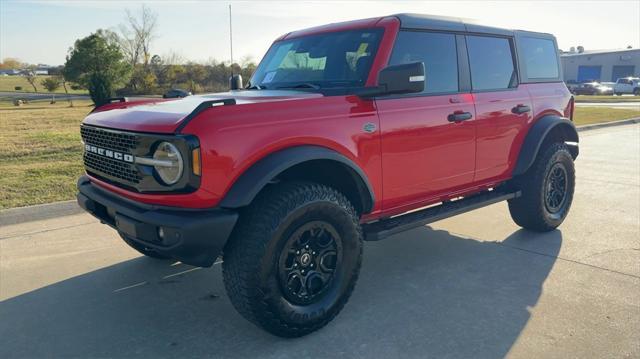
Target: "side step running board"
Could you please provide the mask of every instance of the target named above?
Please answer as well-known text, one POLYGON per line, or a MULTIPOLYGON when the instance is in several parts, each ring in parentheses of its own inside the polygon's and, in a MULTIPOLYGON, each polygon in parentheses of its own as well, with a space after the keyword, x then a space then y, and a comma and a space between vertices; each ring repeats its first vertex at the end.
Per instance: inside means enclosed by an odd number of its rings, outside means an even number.
POLYGON ((518 197, 522 194, 520 191, 513 192, 501 191, 497 189, 485 192, 455 201, 444 202, 440 205, 405 214, 364 225, 363 228, 366 241, 377 241, 398 233, 450 217, 506 200, 518 197))

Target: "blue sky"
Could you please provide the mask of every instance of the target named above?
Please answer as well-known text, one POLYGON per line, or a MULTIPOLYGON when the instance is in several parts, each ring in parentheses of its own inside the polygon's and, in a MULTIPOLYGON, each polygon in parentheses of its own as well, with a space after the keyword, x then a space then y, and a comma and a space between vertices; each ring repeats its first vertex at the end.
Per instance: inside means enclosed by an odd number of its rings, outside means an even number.
POLYGON ((100 28, 115 29, 124 22, 125 8, 136 12, 144 2, 158 14, 158 37, 152 45, 152 53, 162 55, 172 51, 189 60, 205 61, 209 59, 228 60, 229 52, 227 5, 232 3, 234 19, 234 53, 237 59, 247 55, 259 60, 270 44, 275 38, 289 31, 332 22, 404 12, 412 12, 472 18, 488 25, 554 33, 562 49, 580 45, 588 49, 606 49, 623 48, 629 45, 640 48, 640 1, 387 1, 183 1, 167 0, 145 1, 88 1, 72 0, 60 1, 0 0, 0 58, 13 57, 32 63, 63 64, 68 49, 77 38, 86 36, 100 28))

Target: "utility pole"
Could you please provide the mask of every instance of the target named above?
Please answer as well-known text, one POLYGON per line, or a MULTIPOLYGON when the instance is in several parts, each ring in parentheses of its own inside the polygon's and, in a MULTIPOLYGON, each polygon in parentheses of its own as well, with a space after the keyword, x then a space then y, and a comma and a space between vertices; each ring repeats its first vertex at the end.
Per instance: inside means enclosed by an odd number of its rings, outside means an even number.
POLYGON ((229 4, 229 21, 230 49, 230 55, 231 65, 230 63, 232 77, 234 73, 233 66, 233 46, 232 27, 232 13, 231 4, 229 4))

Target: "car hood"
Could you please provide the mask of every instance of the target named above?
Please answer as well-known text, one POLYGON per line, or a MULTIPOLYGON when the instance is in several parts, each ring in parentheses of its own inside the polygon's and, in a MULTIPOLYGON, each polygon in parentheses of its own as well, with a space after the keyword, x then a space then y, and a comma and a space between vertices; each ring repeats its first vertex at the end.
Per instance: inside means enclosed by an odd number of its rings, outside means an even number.
POLYGON ((174 100, 152 99, 141 99, 124 102, 109 104, 96 109, 85 118, 83 124, 131 131, 161 133, 174 133, 183 120, 188 116, 201 104, 205 101, 234 99, 237 106, 255 103, 298 100, 312 98, 322 97, 322 94, 299 91, 271 90, 240 90, 220 93, 197 95, 174 100))

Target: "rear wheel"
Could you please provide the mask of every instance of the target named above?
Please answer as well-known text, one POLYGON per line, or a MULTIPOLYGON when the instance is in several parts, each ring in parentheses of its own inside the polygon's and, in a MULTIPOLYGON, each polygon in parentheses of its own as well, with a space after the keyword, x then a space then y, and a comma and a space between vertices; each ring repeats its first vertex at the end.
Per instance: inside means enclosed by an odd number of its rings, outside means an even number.
POLYGON ((572 202, 575 183, 575 172, 573 160, 568 148, 564 143, 553 143, 541 151, 531 168, 523 175, 514 180, 514 186, 522 191, 522 196, 508 201, 510 213, 514 221, 519 225, 524 228, 536 231, 550 231, 559 226, 567 216, 572 202))
POLYGON ((640 88, 636 88, 633 90, 633 94, 637 96, 640 95, 640 88))
POLYGON ((319 329, 333 319, 347 302, 353 290, 360 270, 362 254, 362 233, 357 212, 346 197, 334 189, 320 184, 293 182, 273 186, 260 195, 242 215, 236 229, 224 250, 223 275, 226 289, 233 305, 246 319, 275 335, 286 337, 298 337, 319 329))

